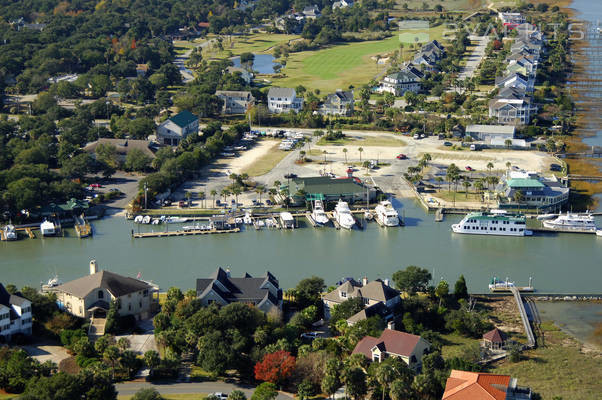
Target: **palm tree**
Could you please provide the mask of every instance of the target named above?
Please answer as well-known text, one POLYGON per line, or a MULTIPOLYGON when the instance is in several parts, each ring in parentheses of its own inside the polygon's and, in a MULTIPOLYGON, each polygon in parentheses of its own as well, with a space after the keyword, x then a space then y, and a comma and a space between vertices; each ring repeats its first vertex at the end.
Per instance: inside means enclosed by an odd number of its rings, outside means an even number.
POLYGON ((212 196, 213 200, 213 208, 215 208, 215 198, 218 193, 215 189, 214 189, 210 191, 210 195, 212 196))
POLYGON ((444 180, 441 176, 437 176, 435 179, 435 180, 439 185, 440 187, 440 185, 444 180))
POLYGON ((265 192, 265 188, 262 186, 257 186, 255 190, 255 191, 259 196, 259 203, 261 203, 261 197, 264 192, 265 192))
POLYGON ((468 189, 471 185, 470 181, 467 179, 463 179, 462 185, 464 186, 465 190, 465 198, 467 198, 468 194, 468 189))
POLYGON ((504 142, 507 149, 509 149, 510 148, 512 144, 512 140, 510 139, 506 139, 504 142))
POLYGON ((347 154, 348 150, 345 148, 342 149, 342 150, 344 154, 345 158, 345 162, 347 165, 347 154))
POLYGON ((508 171, 510 169, 512 165, 511 162, 508 161, 507 163, 506 161, 506 165, 508 171))
POLYGON ((306 152, 303 150, 301 150, 299 154, 299 160, 302 161, 305 159, 306 152))
POLYGON ((489 171, 490 174, 492 172, 490 171, 494 168, 494 164, 492 162, 488 162, 488 165, 487 163, 486 167, 489 171))
POLYGON ((323 150, 324 159, 324 163, 326 163, 326 155, 328 154, 326 150, 323 150))
POLYGON ((396 374, 392 366, 387 363, 381 363, 376 370, 376 379, 382 387, 382 400, 384 400, 388 385, 392 382, 393 378, 396 374))
POLYGON ((228 204, 227 203, 227 197, 231 194, 229 190, 227 189, 222 189, 220 193, 221 196, 224 197, 224 203, 228 204))
POLYGON ((203 208, 206 208, 206 192, 202 191, 198 193, 198 195, 200 200, 203 200, 203 208))
MULTIPOLYGON (((480 179, 474 183, 475 190, 477 190, 482 196, 482 190, 484 189, 484 185, 482 180, 480 179)), ((481 195, 481 200, 482 202, 483 198, 481 195)))
POLYGON ((238 194, 239 196, 242 192, 242 190, 241 188, 237 186, 232 189, 232 194, 236 195, 235 196, 235 201, 238 206, 238 194))
POLYGON ((359 147, 358 150, 360 158, 360 164, 362 161, 362 152, 365 150, 361 147, 359 147))

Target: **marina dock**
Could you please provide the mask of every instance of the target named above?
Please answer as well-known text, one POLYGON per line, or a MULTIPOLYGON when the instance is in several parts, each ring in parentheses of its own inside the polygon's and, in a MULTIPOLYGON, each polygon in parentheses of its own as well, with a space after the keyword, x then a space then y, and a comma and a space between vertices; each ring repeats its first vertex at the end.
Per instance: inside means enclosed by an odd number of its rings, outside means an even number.
POLYGON ((74 228, 78 237, 80 238, 84 238, 88 237, 92 235, 92 228, 90 223, 82 216, 74 216, 74 228))
POLYGON ((135 238, 165 237, 180 236, 206 235, 210 234, 214 234, 233 233, 240 232, 240 228, 234 228, 232 229, 223 229, 219 230, 215 229, 209 230, 182 230, 172 231, 150 232, 140 232, 136 233, 132 231, 132 237, 135 238))
POLYGON ((5 235, 3 230, 0 230, 0 240, 2 241, 6 241, 5 235))
POLYGON ((27 234, 30 237, 28 238, 35 239, 36 237, 36 236, 32 229, 33 228, 27 227, 29 228, 25 228, 25 230, 27 234))
POLYGON ((435 222, 442 222, 444 218, 444 215, 443 208, 439 208, 435 213, 435 222))

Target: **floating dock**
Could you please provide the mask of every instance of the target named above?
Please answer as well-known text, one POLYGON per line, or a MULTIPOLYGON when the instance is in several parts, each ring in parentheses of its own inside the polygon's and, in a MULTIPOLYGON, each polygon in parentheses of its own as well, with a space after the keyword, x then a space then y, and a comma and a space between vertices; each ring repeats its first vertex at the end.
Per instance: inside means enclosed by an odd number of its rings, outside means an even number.
POLYGON ((443 208, 439 208, 435 213, 435 222, 442 222, 444 218, 443 208))
POLYGON ((78 237, 80 238, 84 238, 88 237, 92 235, 92 227, 90 223, 83 216, 79 217, 78 216, 74 216, 74 228, 78 237))
POLYGON ((216 234, 233 233, 240 232, 240 228, 236 227, 238 228, 217 230, 216 229, 208 230, 186 230, 154 232, 140 232, 136 233, 132 231, 132 237, 135 238, 165 237, 178 236, 186 236, 201 235, 216 234))

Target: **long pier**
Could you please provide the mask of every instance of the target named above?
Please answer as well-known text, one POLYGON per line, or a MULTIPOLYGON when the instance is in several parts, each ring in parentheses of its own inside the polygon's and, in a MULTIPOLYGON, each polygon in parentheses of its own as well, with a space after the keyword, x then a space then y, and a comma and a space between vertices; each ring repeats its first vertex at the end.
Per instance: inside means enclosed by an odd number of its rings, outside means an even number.
POLYGON ((528 343, 527 347, 532 348, 536 347, 536 340, 526 311, 522 299, 520 291, 516 287, 512 286, 510 289, 514 297, 517 304, 519 313, 521 317, 526 336, 527 336, 528 343))
POLYGON ((165 237, 178 236, 186 236, 201 235, 216 234, 233 233, 240 232, 240 228, 236 227, 238 228, 219 230, 215 229, 209 230, 182 230, 172 231, 150 232, 132 232, 132 237, 135 238, 165 237))

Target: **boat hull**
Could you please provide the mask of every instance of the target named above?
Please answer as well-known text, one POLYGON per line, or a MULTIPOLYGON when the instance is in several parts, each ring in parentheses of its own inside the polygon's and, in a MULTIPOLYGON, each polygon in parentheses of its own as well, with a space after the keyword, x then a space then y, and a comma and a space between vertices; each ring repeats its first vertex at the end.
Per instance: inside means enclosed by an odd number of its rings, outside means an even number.
POLYGON ((464 229, 457 224, 452 224, 452 232, 459 234, 479 235, 488 236, 512 236, 517 237, 530 236, 534 233, 529 230, 525 230, 521 232, 517 231, 518 232, 505 231, 507 232, 501 231, 497 231, 481 230, 475 231, 464 229))

